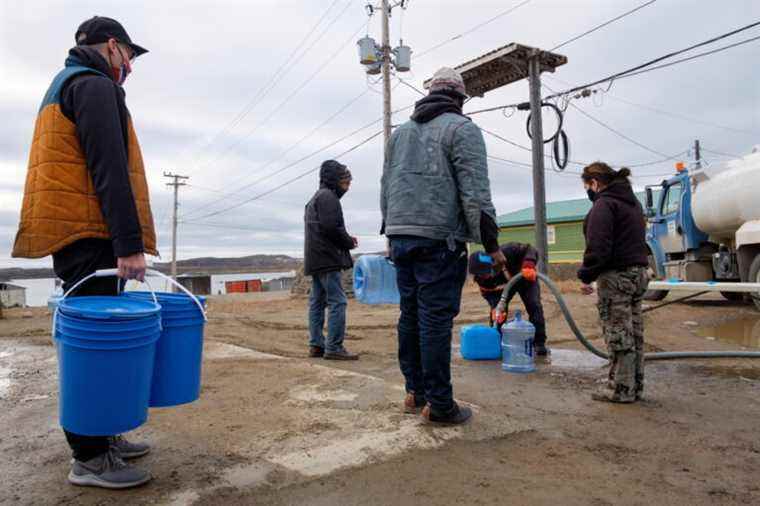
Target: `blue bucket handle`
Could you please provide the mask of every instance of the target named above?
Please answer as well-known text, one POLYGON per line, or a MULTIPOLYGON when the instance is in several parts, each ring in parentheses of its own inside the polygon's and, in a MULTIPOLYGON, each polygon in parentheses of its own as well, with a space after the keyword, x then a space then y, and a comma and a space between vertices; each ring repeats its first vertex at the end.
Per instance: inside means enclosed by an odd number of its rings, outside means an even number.
MULTIPOLYGON (((115 269, 105 269, 103 270, 99 270, 87 276, 79 281, 62 295, 56 306, 56 309, 53 315, 52 328, 52 333, 54 337, 55 335, 57 327, 57 319, 61 303, 64 299, 85 282, 95 277, 101 277, 116 276, 119 270, 115 269)), ((144 280, 144 282, 148 287, 156 305, 160 307, 160 305, 153 289, 148 281, 144 280)), ((159 328, 163 330, 161 321, 159 319, 159 328)), ((117 279, 117 292, 120 288, 120 285, 117 279)))
MULTIPOLYGON (((208 322, 206 311, 203 305, 198 298, 183 286, 172 278, 159 271, 151 269, 146 269, 146 274, 160 277, 169 282, 190 297, 195 302, 204 318, 204 322, 208 322)), ((97 277, 114 276, 118 273, 117 269, 105 269, 103 270, 99 270, 94 273, 97 277)), ((158 302, 155 294, 147 280, 143 282, 149 287, 154 300, 158 305, 158 302)))

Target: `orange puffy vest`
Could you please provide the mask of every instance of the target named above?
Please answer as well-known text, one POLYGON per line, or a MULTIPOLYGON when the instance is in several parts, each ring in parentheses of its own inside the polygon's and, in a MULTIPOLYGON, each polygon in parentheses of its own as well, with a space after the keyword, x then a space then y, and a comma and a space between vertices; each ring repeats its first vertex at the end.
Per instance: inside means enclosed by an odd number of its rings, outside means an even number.
MULTIPOLYGON (((62 113, 60 105, 60 93, 64 83, 73 76, 94 71, 86 67, 67 67, 56 76, 46 95, 36 121, 30 154, 19 228, 12 253, 12 257, 31 258, 41 258, 52 254, 78 240, 88 238, 111 239, 86 162, 86 158, 76 133, 76 125, 62 113)), ((155 230, 150 206, 148 189, 140 147, 130 118, 128 122, 128 142, 129 178, 138 213, 145 253, 157 255, 155 230)))

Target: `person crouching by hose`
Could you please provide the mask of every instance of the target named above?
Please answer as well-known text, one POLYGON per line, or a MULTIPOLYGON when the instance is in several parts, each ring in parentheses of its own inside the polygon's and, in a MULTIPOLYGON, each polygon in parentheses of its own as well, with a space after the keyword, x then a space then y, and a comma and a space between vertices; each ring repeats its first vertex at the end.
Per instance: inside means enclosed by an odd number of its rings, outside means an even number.
POLYGON ((513 286, 507 296, 507 304, 518 292, 528 313, 530 322, 535 326, 535 333, 534 348, 537 356, 546 356, 550 354, 550 350, 546 346, 546 336, 545 323, 539 285, 536 272, 536 264, 538 260, 538 251, 529 244, 511 242, 501 246, 501 250, 506 259, 506 269, 501 272, 495 273, 490 256, 478 251, 470 255, 469 264, 469 271, 478 285, 482 296, 488 303, 491 309, 490 325, 503 325, 506 320, 506 312, 498 316, 499 321, 495 321, 495 310, 499 303, 506 285, 511 278, 519 273, 523 273, 523 278, 513 286))
POLYGON ((590 283, 597 282, 599 313, 604 337, 610 357, 609 381, 606 388, 592 395, 593 400, 621 403, 632 403, 641 399, 643 393, 644 371, 644 330, 641 303, 649 281, 647 269, 649 252, 645 241, 646 225, 642 206, 634 194, 629 180, 630 170, 626 168, 615 171, 605 163, 596 162, 584 168, 582 178, 584 186, 593 205, 584 222, 586 245, 582 266, 577 273, 582 283, 581 292, 589 296, 594 290, 590 283))

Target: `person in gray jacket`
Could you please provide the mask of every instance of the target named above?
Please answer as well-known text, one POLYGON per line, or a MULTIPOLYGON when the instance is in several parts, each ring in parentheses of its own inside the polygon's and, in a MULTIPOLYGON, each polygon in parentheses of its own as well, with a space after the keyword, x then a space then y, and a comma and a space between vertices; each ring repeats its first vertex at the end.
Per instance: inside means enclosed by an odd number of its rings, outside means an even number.
POLYGON ((422 415, 427 421, 448 424, 464 423, 472 416, 471 410, 454 402, 450 374, 451 344, 453 321, 460 309, 462 289, 467 275, 467 243, 482 243, 487 253, 492 256, 498 270, 503 269, 506 262, 499 248, 495 209, 492 204, 485 145, 480 129, 461 112, 466 91, 461 75, 452 69, 442 68, 432 78, 429 95, 418 102, 411 120, 396 129, 389 141, 381 184, 382 232, 389 238, 391 256, 396 266, 401 312, 398 324, 399 363, 406 382, 405 412, 416 413, 422 407, 422 415))

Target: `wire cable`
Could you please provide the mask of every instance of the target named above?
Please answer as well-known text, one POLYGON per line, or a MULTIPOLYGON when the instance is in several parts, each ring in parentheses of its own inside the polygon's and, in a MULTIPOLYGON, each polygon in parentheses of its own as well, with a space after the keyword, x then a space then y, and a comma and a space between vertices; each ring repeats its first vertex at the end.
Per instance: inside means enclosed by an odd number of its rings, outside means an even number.
POLYGON ((414 59, 419 59, 436 50, 450 43, 460 39, 513 12, 531 2, 533 0, 525 0, 518 4, 515 5, 491 18, 481 23, 462 33, 448 39, 413 56, 414 59))
MULTIPOLYGON (((254 201, 258 200, 279 190, 287 186, 320 169, 319 165, 292 178, 273 188, 238 203, 217 211, 195 218, 196 220, 218 215, 232 210, 254 201)), ((354 151, 368 143, 384 133, 381 130, 348 149, 337 155, 333 158, 340 158, 354 151)))
POLYGON ((638 11, 656 2, 658 0, 651 0, 635 8, 630 10, 591 29, 563 42, 549 50, 552 52, 556 50, 580 39, 600 29, 605 27, 638 11))
POLYGON ((232 150, 255 133, 279 112, 304 89, 325 69, 334 62, 336 58, 355 37, 361 32, 364 27, 364 21, 356 31, 332 54, 304 81, 282 101, 263 119, 245 134, 230 144, 216 157, 208 161, 200 168, 195 171, 196 172, 211 165, 213 163, 226 158, 232 150))
MULTIPOLYGON (((285 150, 259 167, 257 172, 260 172, 267 167, 280 160, 318 132, 368 93, 366 88, 363 92, 345 104, 337 111, 316 127, 285 150)), ((248 174, 227 185, 238 189, 231 191, 224 192, 220 190, 218 192, 226 196, 191 210, 187 214, 189 215, 211 206, 218 202, 224 201, 228 198, 244 191, 252 186, 272 177, 282 171, 280 169, 239 188, 239 184, 248 177, 248 174)))
MULTIPOLYGON (((559 92, 553 94, 543 98, 543 100, 548 100, 558 98, 608 82, 611 83, 622 78, 645 73, 641 70, 665 60, 692 50, 718 41, 760 25, 760 21, 758 21, 737 29, 712 38, 677 51, 672 52, 649 61, 600 79, 559 92)), ((656 70, 662 68, 709 55, 760 39, 760 36, 752 38, 707 52, 696 55, 660 66, 654 67, 645 71, 656 70)), ((473 115, 510 108, 514 108, 520 106, 523 102, 498 106, 467 112, 468 115, 473 115)))
MULTIPOLYGON (((299 58, 293 61, 294 57, 303 47, 326 18, 333 7, 337 4, 339 0, 333 0, 323 14, 313 26, 309 32, 305 35, 290 54, 270 78, 259 90, 256 94, 229 123, 201 148, 195 151, 195 157, 205 150, 209 148, 214 144, 223 136, 235 128, 261 101, 274 86, 278 80, 282 79, 295 65, 324 35, 324 33, 316 40, 303 52, 299 58), (283 73, 286 68, 289 69, 283 73)), ((332 26, 337 19, 327 27, 332 26)))

